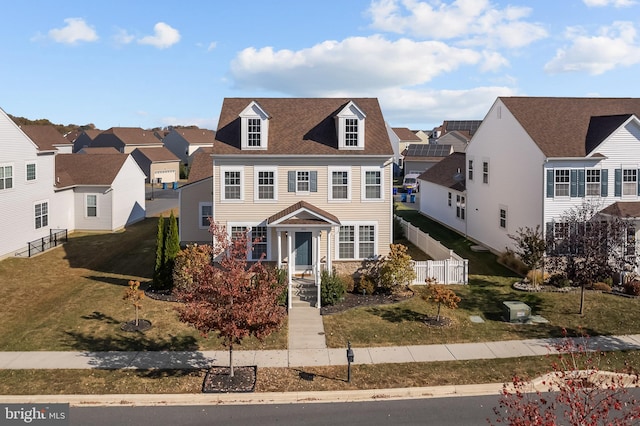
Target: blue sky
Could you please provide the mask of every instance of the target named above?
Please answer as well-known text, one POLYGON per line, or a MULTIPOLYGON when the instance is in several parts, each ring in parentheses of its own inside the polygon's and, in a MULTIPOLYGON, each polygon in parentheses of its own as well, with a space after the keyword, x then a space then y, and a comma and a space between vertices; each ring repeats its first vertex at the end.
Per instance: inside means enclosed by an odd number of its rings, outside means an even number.
POLYGON ((172 125, 196 125, 215 130, 222 100, 227 97, 377 97, 390 126, 429 129, 448 119, 481 119, 497 96, 573 96, 640 97, 638 79, 640 72, 640 0, 348 0, 140 1, 20 0, 4 5, 0 39, 0 107, 7 113, 32 119, 47 118, 58 124, 94 124, 103 130, 114 126, 152 127, 172 125))

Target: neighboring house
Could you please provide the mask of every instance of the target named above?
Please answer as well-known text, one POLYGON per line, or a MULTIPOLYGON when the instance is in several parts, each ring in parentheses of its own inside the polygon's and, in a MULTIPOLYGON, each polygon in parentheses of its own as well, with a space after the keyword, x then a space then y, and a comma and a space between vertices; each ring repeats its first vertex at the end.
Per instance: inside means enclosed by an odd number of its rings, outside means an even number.
POLYGON ((93 154, 89 155, 71 154, 57 154, 55 160, 55 196, 67 206, 68 221, 73 223, 73 230, 115 231, 145 218, 145 190, 144 185, 145 175, 130 155, 122 154, 93 154))
POLYGON ((27 136, 23 129, 16 125, 6 113, 0 109, 0 203, 2 215, 0 222, 0 258, 11 256, 27 247, 27 242, 50 236, 50 230, 57 228, 65 229, 69 226, 65 220, 64 206, 56 203, 53 185, 55 144, 60 140, 56 137, 49 141, 42 141, 38 144, 27 136))
POLYGON ((392 238, 392 179, 393 151, 378 100, 373 98, 342 99, 324 98, 226 98, 223 103, 213 150, 213 220, 226 227, 231 236, 249 229, 252 249, 247 251, 251 259, 261 258, 287 269, 290 283, 294 274, 305 273, 315 277, 317 285, 321 269, 336 269, 339 273, 354 272, 365 260, 388 254, 392 238))
POLYGON ((116 148, 112 147, 87 147, 83 148, 76 153, 80 154, 120 154, 120 153, 116 148))
POLYGON ((423 143, 430 143, 431 135, 432 135, 432 131, 418 130, 411 130, 420 140, 423 143))
POLYGON ((86 129, 80 133, 73 141, 73 148, 72 152, 74 153, 78 152, 84 148, 90 147, 93 141, 102 131, 97 129, 86 129))
POLYGON ((442 135, 438 138, 437 143, 439 145, 450 145, 454 152, 465 152, 468 145, 471 139, 467 132, 462 132, 455 130, 442 135))
POLYGON ((462 234, 466 234, 466 219, 465 158, 465 154, 455 152, 439 162, 419 176, 421 193, 419 211, 423 214, 432 218, 446 226, 455 230, 462 234))
POLYGON ((44 149, 47 150, 54 150, 58 153, 72 153, 72 145, 53 125, 24 125, 20 127, 26 135, 44 149))
MULTIPOLYGON (((466 229, 469 237, 497 253, 513 247, 514 242, 508 237, 520 228, 540 226, 543 231, 559 236, 567 229, 559 220, 564 213, 573 208, 581 206, 585 201, 597 203, 604 213, 635 219, 637 231, 640 211, 640 98, 554 98, 504 97, 496 100, 473 137, 466 151, 465 177, 466 199, 466 229)), ((430 206, 421 209, 438 221, 446 222, 446 217, 441 208, 430 206)), ((636 231, 631 231, 629 240, 630 248, 635 250, 636 231)), ((439 197, 427 201, 446 206, 447 200, 439 197)))
POLYGON ((200 148, 211 148, 215 139, 215 132, 211 130, 195 128, 172 128, 163 139, 164 146, 179 158, 186 167, 191 164, 193 154, 200 148))
POLYGON ((441 126, 434 128, 431 134, 431 143, 438 143, 440 138, 448 133, 456 131, 463 135, 466 139, 470 140, 481 125, 482 120, 445 120, 441 126))
POLYGON ((426 143, 422 139, 409 129, 404 127, 393 127, 392 130, 395 137, 391 138, 392 145, 394 150, 394 155, 397 155, 397 161, 395 161, 400 170, 404 170, 405 174, 408 172, 404 169, 404 154, 407 148, 411 144, 417 144, 426 143))
POLYGON ((429 169, 448 156, 453 152, 453 147, 450 145, 432 144, 412 144, 407 147, 403 154, 404 160, 404 175, 415 173, 419 174, 429 169))
POLYGON ((212 148, 200 148, 193 155, 187 184, 179 188, 179 232, 181 245, 192 244, 202 244, 211 243, 212 237, 208 230, 213 213, 213 165, 212 148))
POLYGON ((131 155, 144 173, 146 177, 146 183, 151 183, 151 178, 156 183, 168 184, 177 183, 179 179, 180 159, 167 149, 163 147, 157 148, 138 148, 133 151, 131 155))
POLYGON ((89 147, 113 147, 122 153, 129 154, 137 148, 150 148, 163 147, 162 141, 157 137, 155 132, 140 128, 118 127, 113 127, 98 134, 91 143, 89 147))

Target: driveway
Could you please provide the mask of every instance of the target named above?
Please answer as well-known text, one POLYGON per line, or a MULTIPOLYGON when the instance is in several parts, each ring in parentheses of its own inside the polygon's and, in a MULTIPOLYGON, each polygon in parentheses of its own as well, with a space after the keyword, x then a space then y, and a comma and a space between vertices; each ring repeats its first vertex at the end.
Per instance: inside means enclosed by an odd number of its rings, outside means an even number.
POLYGON ((173 209, 176 216, 178 215, 178 209, 179 205, 178 201, 178 190, 170 189, 162 189, 162 185, 156 184, 152 187, 150 184, 146 184, 145 190, 146 196, 146 217, 158 217, 162 212, 164 216, 168 216, 171 213, 168 211, 173 209))

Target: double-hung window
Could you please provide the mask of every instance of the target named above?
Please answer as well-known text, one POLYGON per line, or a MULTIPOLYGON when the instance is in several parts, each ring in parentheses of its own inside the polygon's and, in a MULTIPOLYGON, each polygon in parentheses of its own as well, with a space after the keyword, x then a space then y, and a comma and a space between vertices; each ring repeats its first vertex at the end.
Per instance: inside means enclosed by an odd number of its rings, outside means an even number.
POLYGON ((95 194, 87 194, 86 197, 86 217, 97 217, 97 195, 95 194))
POLYGON ((37 177, 36 170, 36 163, 27 163, 26 166, 26 181, 28 182, 35 181, 37 177))
POLYGON ((367 169, 363 170, 364 195, 364 199, 369 200, 378 200, 382 199, 382 171, 378 168, 373 169, 367 169))
POLYGON ((346 118, 345 121, 345 147, 358 147, 358 119, 354 118, 346 118))
POLYGON ((296 192, 310 192, 310 175, 309 171, 296 171, 296 192))
POLYGON ((331 173, 330 199, 335 200, 349 200, 349 172, 346 170, 332 170, 331 173))
POLYGON ((347 224, 340 227, 338 235, 338 255, 340 259, 365 259, 375 256, 376 248, 376 224, 347 224))
POLYGON ((358 250, 360 258, 369 258, 374 256, 375 252, 375 226, 371 225, 361 225, 359 227, 358 250))
POLYGON ((13 166, 9 165, 0 165, 0 190, 8 189, 13 188, 13 166))
POLYGON ((350 259, 355 258, 355 225, 349 225, 347 226, 341 226, 339 232, 338 254, 341 259, 350 259))
POLYGON ((473 180, 473 160, 468 160, 468 178, 470 181, 473 180))
POLYGON ((264 226, 256 226, 251 228, 250 237, 249 243, 251 248, 251 257, 253 260, 266 259, 267 255, 267 228, 264 226))
POLYGON ((601 169, 586 169, 586 196, 600 196, 601 192, 601 169))
POLYGON ((257 200, 275 200, 276 183, 275 172, 274 170, 257 170, 257 200))
POLYGON ((221 178, 222 182, 221 195, 222 200, 229 200, 233 201, 242 200, 243 194, 242 188, 243 180, 243 174, 242 169, 234 168, 221 168, 221 178))
POLYGON ((207 202, 199 203, 199 229, 208 229, 210 225, 210 220, 213 216, 213 208, 212 203, 207 202))
POLYGON ((555 169, 555 196, 560 197, 566 197, 570 196, 570 169, 555 169))
POLYGON ((488 184, 489 178, 489 163, 488 161, 484 161, 483 164, 483 182, 484 184, 488 184))
POLYGON ((622 169, 622 195, 637 195, 638 188, 637 179, 637 169, 622 169))
POLYGON ((247 121, 247 147, 261 147, 261 119, 257 118, 248 118, 247 121))
POLYGON ((35 203, 34 209, 35 229, 39 229, 48 226, 48 201, 43 201, 45 202, 35 203))
POLYGON ((506 229, 507 225, 507 212, 506 208, 500 208, 499 211, 499 224, 500 228, 505 229, 506 229))
POLYGON ((461 195, 457 194, 459 195, 456 195, 456 217, 462 220, 466 219, 465 218, 465 214, 466 206, 465 197, 461 195))

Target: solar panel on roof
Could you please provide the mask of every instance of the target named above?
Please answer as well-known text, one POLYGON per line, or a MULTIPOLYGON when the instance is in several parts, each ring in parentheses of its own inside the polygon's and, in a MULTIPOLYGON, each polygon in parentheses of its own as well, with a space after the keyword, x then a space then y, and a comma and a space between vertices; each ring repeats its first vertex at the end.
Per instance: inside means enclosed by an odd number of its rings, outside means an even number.
POLYGON ((446 145, 430 144, 410 144, 407 149, 407 156, 411 157, 443 157, 448 156, 451 151, 451 145, 445 144, 446 145))

